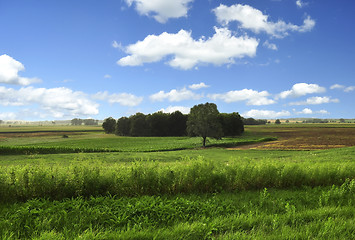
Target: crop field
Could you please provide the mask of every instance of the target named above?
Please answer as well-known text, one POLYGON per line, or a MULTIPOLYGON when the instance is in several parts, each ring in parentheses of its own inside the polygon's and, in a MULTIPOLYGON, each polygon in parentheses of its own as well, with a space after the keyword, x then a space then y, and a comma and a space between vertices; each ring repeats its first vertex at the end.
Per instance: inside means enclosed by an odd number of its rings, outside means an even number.
POLYGON ((40 128, 23 127, 18 129, 5 127, 0 128, 0 239, 7 239, 355 239, 355 124, 283 124, 279 126, 272 125, 247 127, 244 136, 219 140, 210 139, 207 148, 201 148, 201 139, 185 137, 137 137, 122 137, 105 134, 98 128, 59 126, 40 128))

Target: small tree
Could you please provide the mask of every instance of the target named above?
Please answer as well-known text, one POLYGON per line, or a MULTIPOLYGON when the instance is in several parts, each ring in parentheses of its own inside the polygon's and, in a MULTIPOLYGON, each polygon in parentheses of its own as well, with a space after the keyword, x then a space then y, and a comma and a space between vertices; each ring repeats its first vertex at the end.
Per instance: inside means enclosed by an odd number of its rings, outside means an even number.
POLYGON ((202 137, 203 141, 203 147, 207 146, 206 145, 206 140, 208 136, 213 138, 220 139, 223 134, 222 128, 221 124, 219 120, 219 112, 216 105, 212 103, 206 103, 204 104, 195 105, 193 108, 191 108, 187 123, 187 131, 189 135, 202 137))
POLYGON ((275 124, 281 124, 281 121, 278 119, 276 119, 275 124))
POLYGON ((110 134, 115 132, 116 124, 116 120, 111 117, 107 118, 106 118, 103 123, 102 126, 104 129, 105 133, 110 134))

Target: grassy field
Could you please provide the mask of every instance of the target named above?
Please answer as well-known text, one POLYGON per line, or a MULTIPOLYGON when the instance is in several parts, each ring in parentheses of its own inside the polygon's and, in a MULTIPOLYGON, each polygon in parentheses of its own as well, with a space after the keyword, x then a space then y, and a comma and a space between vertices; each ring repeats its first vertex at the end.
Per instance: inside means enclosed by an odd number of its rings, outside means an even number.
POLYGON ((353 125, 316 125, 312 129, 305 123, 286 126, 269 126, 247 127, 245 135, 237 139, 229 138, 219 141, 211 140, 208 148, 202 149, 200 138, 126 138, 87 131, 83 128, 70 131, 56 127, 55 131, 40 132, 32 130, 13 132, 2 131, 0 138, 0 148, 14 150, 0 156, 0 238, 5 239, 355 239, 355 142, 349 133, 355 129, 353 125), (307 145, 307 132, 318 137, 311 143, 322 147, 316 150, 288 149, 289 141, 300 144, 303 139, 307 145), (78 153, 65 153, 53 149, 81 149, 78 153), (330 138, 347 144, 341 144, 328 144, 330 138), (36 149, 25 154, 15 149, 36 149), (265 142, 269 137, 277 138, 277 141, 265 142), (82 149, 96 149, 98 152, 86 152, 82 149), (276 142, 279 148, 267 146, 276 142), (69 133, 67 138, 62 138, 63 132, 69 133), (246 146, 255 146, 250 149, 246 146))

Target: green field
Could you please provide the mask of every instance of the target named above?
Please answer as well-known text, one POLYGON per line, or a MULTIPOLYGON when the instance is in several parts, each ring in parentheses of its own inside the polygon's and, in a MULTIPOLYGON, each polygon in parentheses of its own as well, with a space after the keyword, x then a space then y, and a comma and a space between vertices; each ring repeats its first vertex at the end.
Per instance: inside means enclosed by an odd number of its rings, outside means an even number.
POLYGON ((121 137, 77 129, 69 132, 67 128, 56 127, 56 131, 41 133, 28 129, 28 134, 21 131, 1 134, 0 147, 4 151, 0 156, 0 235, 2 239, 355 239, 355 147, 349 147, 310 151, 290 150, 231 150, 224 148, 264 141, 278 135, 267 130, 268 126, 247 128, 245 136, 237 138, 228 138, 221 141, 211 140, 207 149, 201 148, 201 139, 184 137, 176 138, 135 138, 121 137), (66 152, 62 149, 80 149, 77 153, 66 152), (21 149, 27 149, 24 155, 21 149), (95 148, 97 152, 88 152, 95 148), (64 131, 68 138, 63 138, 64 131))

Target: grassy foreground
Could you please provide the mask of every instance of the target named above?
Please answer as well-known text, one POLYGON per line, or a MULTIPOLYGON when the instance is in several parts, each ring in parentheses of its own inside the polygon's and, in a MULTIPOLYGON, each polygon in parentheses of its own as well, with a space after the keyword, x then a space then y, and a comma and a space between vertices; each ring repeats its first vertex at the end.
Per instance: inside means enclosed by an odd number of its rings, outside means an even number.
MULTIPOLYGON (((150 140, 154 147, 176 146, 177 138, 131 138, 131 142, 126 138, 107 136, 94 133, 72 135, 67 139, 62 139, 60 135, 45 136, 35 136, 24 138, 7 138, 0 142, 2 146, 16 149, 26 147, 48 148, 53 147, 83 148, 88 143, 94 143, 98 146, 103 146, 116 139, 108 148, 126 147, 130 151, 85 153, 56 153, 48 154, 36 153, 0 155, 0 239, 6 239, 355 239, 355 147, 312 151, 238 150, 228 150, 221 147, 231 144, 242 144, 243 140, 262 139, 252 134, 239 139, 231 139, 215 148, 202 149, 198 148, 173 151, 134 151, 148 148, 143 142, 150 140)), ((189 146, 191 139, 183 138, 180 141, 189 146)))
POLYGON ((12 205, 3 205, 0 211, 1 215, 6 217, 0 219, 0 236, 4 239, 23 239, 27 238, 38 239, 355 239, 355 213, 354 209, 355 181, 346 181, 341 187, 305 188, 297 190, 269 190, 240 192, 233 194, 229 194, 160 196, 148 196, 128 198, 106 197, 93 197, 86 200, 82 198, 67 199, 62 201, 50 201, 42 199, 38 199, 12 205))

